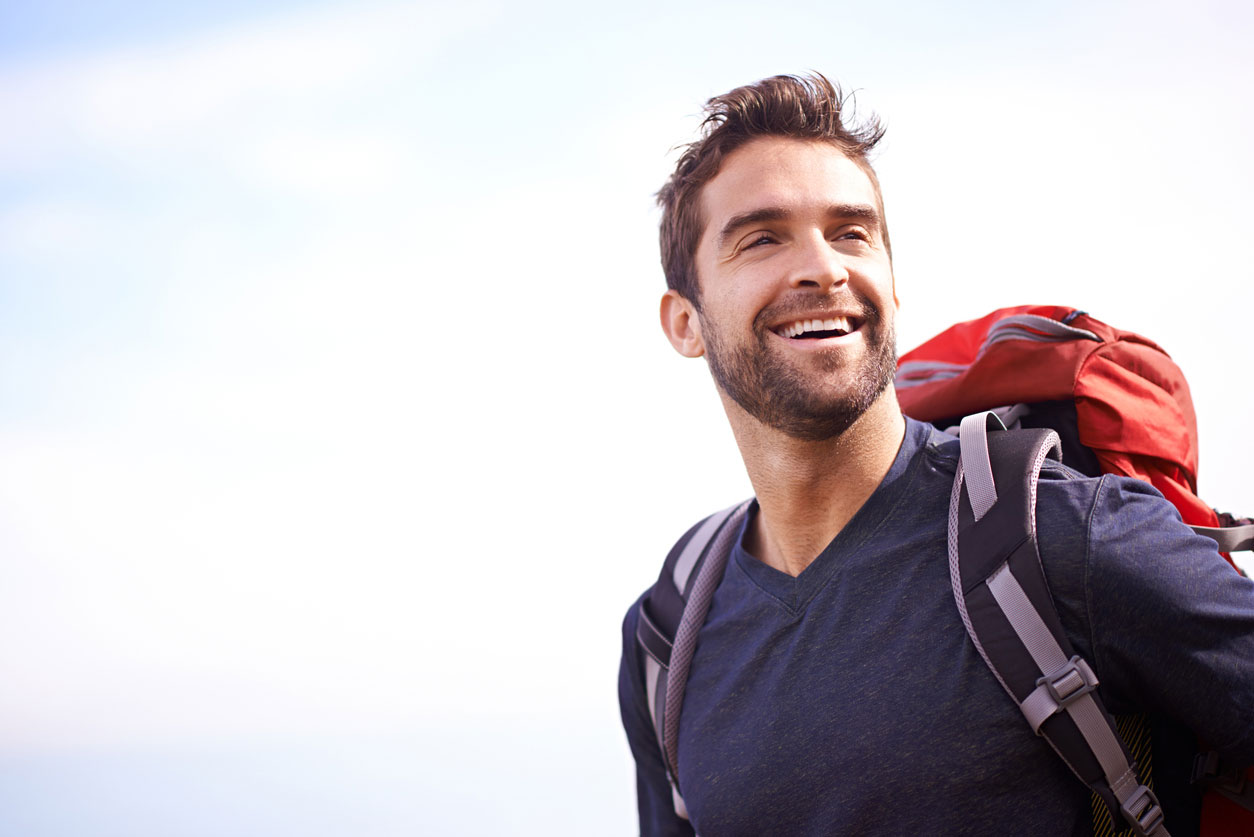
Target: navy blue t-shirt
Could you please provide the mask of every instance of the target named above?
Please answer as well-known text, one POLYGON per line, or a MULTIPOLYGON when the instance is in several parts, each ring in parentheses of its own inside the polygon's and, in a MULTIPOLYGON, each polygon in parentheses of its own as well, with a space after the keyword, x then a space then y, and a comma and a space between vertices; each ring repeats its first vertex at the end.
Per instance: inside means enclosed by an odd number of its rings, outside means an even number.
MULTIPOLYGON (((982 834, 1081 835, 1091 833, 1090 793, 1030 727, 976 652, 959 618, 950 585, 946 541, 948 502, 958 454, 957 441, 909 420, 903 445, 883 482, 827 548, 796 578, 775 570, 745 552, 741 534, 699 635, 679 725, 678 775, 692 824, 676 816, 645 701, 634 605, 624 623, 619 702, 636 765, 641 828, 643 835, 769 835, 982 834)), ((1173 835, 1196 830, 1196 796, 1186 787, 1187 754, 1169 752, 1172 746, 1190 747, 1193 733, 1238 762, 1254 764, 1254 583, 1233 572, 1208 539, 1193 534, 1166 500, 1144 482, 1109 476, 1091 480, 1050 462, 1042 471, 1036 514, 1042 563, 1067 634, 1101 679, 1100 693, 1111 713, 1149 712, 1166 756, 1158 755, 1159 790, 1173 835)))

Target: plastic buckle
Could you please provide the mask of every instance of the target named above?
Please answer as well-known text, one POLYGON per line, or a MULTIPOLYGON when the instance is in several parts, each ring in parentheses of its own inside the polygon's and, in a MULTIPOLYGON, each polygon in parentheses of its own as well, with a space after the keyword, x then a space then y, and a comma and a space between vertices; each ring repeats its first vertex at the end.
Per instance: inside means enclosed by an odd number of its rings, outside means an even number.
POLYGON ((1191 782, 1240 796, 1245 792, 1247 784, 1246 771, 1239 767, 1224 766, 1217 752, 1212 751, 1195 756, 1191 782))
POLYGON ((1045 685, 1050 694, 1061 709, 1083 696, 1095 690, 1099 682, 1094 672, 1079 655, 1075 655, 1063 666, 1051 674, 1039 678, 1036 682, 1037 686, 1045 685))
POLYGON ((1134 833, 1139 837, 1148 837, 1163 827, 1164 814, 1155 794, 1146 785, 1140 785, 1120 807, 1121 813, 1131 826, 1134 833))

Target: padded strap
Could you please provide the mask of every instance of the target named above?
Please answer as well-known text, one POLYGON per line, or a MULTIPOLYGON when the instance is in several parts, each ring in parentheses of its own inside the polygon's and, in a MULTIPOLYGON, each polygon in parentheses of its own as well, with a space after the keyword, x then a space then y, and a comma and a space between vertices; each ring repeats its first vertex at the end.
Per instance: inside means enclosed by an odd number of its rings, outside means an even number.
POLYGON ((686 593, 689 579, 699 557, 703 552, 706 546, 726 520, 738 509, 746 504, 742 503, 714 514, 705 519, 683 550, 673 570, 673 581, 677 590, 686 593))
POLYGON ((717 530, 739 506, 733 506, 709 516, 692 527, 677 541, 668 554, 656 582, 641 602, 637 627, 637 639, 647 655, 656 660, 664 669, 668 667, 674 638, 679 628, 687 601, 689 582, 706 554, 706 548, 717 530))
POLYGON ((961 454, 951 499, 949 538, 951 582, 959 612, 977 650, 1038 735, 1043 735, 1071 769, 1131 825, 1135 834, 1166 837, 1161 808, 1150 789, 1139 782, 1134 766, 1095 690, 1099 682, 1088 664, 1073 653, 1053 604, 1036 547, 1035 509, 1037 481, 1045 458, 1061 449, 1057 435, 1051 430, 1006 431, 988 435, 986 413, 963 419, 960 435, 961 454), (978 475, 963 492, 964 481, 978 475))
POLYGON ((705 619, 714 590, 722 576, 732 543, 751 501, 745 501, 708 517, 693 527, 672 547, 657 581, 640 603, 636 636, 644 654, 646 700, 678 815, 687 819, 688 814, 677 784, 677 744, 678 722, 688 671, 696 643, 696 635, 705 619))
POLYGON ((687 813, 678 789, 677 770, 678 726, 690 666, 696 646, 697 636, 705 620, 714 592, 722 578, 730 551, 749 507, 749 501, 744 501, 727 515, 714 537, 691 589, 675 641, 668 673, 662 739, 666 760, 670 766, 677 813, 686 818, 687 813))

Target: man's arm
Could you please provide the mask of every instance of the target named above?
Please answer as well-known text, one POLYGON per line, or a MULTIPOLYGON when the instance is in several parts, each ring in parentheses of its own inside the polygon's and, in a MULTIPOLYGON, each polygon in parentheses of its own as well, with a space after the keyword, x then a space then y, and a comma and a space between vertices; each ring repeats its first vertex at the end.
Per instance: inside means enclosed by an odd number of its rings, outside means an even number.
POLYGON ((1111 712, 1145 711, 1176 720, 1225 756, 1245 765, 1254 763, 1254 583, 1235 572, 1218 554, 1213 541, 1193 533, 1180 519, 1177 511, 1150 486, 1137 480, 1107 476, 1085 491, 1077 491, 1077 481, 1041 481, 1042 504, 1064 492, 1063 513, 1047 518, 1038 514, 1042 555, 1054 591, 1064 622, 1081 629, 1077 650, 1089 659, 1102 681, 1101 692, 1111 712), (1078 572, 1051 574, 1050 569, 1075 561, 1082 556, 1078 572), (1080 523, 1085 539, 1078 543, 1065 527, 1080 523))
POLYGON ((623 648, 619 678, 619 698, 622 720, 636 765, 638 810, 642 837, 693 837, 694 831, 689 822, 679 817, 674 811, 670 786, 667 780, 655 734, 645 701, 645 691, 639 647, 635 637, 639 602, 628 611, 623 624, 623 648))

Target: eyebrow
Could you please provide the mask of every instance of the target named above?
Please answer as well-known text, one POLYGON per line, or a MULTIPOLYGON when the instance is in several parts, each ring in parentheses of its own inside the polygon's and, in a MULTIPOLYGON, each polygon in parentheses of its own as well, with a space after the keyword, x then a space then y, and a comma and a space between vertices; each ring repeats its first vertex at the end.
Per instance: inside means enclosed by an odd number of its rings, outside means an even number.
MULTIPOLYGON (((719 250, 724 249, 730 240, 739 231, 745 227, 759 223, 786 220, 792 215, 791 211, 782 207, 762 207, 733 216, 724 225, 717 236, 716 245, 719 250)), ((846 218, 859 221, 865 225, 878 231, 880 226, 880 214, 875 207, 864 204, 834 204, 827 207, 825 215, 830 218, 846 218)))

